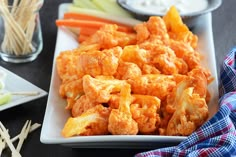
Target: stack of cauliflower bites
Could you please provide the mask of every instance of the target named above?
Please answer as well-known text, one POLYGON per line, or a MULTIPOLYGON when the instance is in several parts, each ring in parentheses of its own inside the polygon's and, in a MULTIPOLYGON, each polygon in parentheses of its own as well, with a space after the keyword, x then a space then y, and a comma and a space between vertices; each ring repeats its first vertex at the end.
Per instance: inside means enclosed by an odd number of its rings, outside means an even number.
POLYGON ((65 137, 88 135, 156 135, 185 136, 189 135, 206 121, 209 113, 207 104, 211 98, 207 88, 213 79, 210 72, 200 64, 202 57, 196 49, 197 47, 198 37, 192 33, 184 23, 175 7, 171 7, 167 14, 163 18, 155 16, 150 17, 148 21, 134 26, 134 31, 130 33, 121 32, 117 30, 117 25, 109 24, 104 26, 89 38, 81 43, 77 49, 61 52, 57 58, 57 70, 62 82, 60 86, 60 96, 68 101, 65 108, 71 112, 71 116, 67 121, 62 131, 62 135, 65 137))

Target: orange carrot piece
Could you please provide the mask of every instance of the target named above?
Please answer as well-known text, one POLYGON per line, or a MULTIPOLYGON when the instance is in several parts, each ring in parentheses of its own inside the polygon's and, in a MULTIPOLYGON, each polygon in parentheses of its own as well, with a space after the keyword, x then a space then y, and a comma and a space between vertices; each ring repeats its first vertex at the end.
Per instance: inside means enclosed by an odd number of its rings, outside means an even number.
MULTIPOLYGON (((90 28, 97 29, 97 30, 101 28, 103 25, 108 24, 108 23, 97 21, 81 20, 75 19, 77 20, 73 19, 58 19, 60 20, 56 20, 56 25, 59 26, 77 27, 86 27, 90 28)), ((118 30, 124 32, 133 32, 133 28, 126 26, 128 27, 123 26, 119 26, 118 24, 118 30)))
POLYGON ((96 21, 103 22, 109 24, 118 24, 116 25, 120 26, 125 27, 130 29, 125 29, 128 30, 130 32, 134 32, 133 27, 122 23, 117 22, 110 20, 95 16, 86 14, 78 13, 70 12, 66 12, 64 15, 64 19, 72 19, 81 20, 92 21, 96 21))
POLYGON ((90 28, 84 27, 80 27, 80 34, 87 35, 91 35, 95 33, 98 29, 90 28))
POLYGON ((107 23, 95 21, 80 20, 66 19, 68 20, 64 19, 58 19, 60 20, 56 20, 56 25, 59 26, 64 26, 77 27, 81 27, 79 26, 83 27, 98 28, 99 28, 107 23))
POLYGON ((80 34, 78 37, 78 42, 81 43, 90 37, 87 35, 80 34))
POLYGON ((70 19, 85 20, 98 21, 108 23, 112 23, 114 24, 115 22, 105 19, 90 15, 77 13, 70 12, 66 12, 64 15, 64 19, 70 19))
POLYGON ((64 15, 64 19, 74 19, 83 20, 96 21, 103 22, 111 24, 116 24, 120 26, 129 27, 133 28, 132 27, 132 26, 127 25, 117 22, 110 20, 95 16, 86 14, 78 13, 70 12, 66 12, 64 15))

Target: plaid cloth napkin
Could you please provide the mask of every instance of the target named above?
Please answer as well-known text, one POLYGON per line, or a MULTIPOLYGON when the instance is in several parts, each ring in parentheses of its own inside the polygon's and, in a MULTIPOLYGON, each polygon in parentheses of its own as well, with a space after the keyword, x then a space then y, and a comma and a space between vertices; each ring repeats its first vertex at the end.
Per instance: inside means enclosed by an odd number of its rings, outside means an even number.
POLYGON ((226 57, 221 68, 219 89, 220 95, 219 105, 220 105, 219 111, 208 121, 201 127, 196 131, 189 136, 186 140, 182 141, 179 145, 171 147, 163 148, 140 153, 134 156, 137 157, 152 157, 175 156, 187 156, 191 157, 202 156, 214 157, 229 156, 236 156, 236 47, 234 47, 226 57))

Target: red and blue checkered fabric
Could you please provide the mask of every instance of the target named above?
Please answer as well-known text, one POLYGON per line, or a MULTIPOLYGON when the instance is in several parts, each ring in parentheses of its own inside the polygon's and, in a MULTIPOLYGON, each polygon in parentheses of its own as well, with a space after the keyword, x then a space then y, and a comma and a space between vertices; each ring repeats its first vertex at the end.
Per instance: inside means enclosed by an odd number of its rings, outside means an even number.
POLYGON ((236 155, 236 48, 235 46, 226 57, 224 61, 221 69, 220 78, 219 89, 220 95, 219 106, 220 104, 219 110, 214 116, 201 127, 196 131, 189 136, 186 140, 182 141, 179 145, 171 147, 157 149, 146 152, 139 153, 134 157, 156 157, 171 156, 178 157, 183 156, 194 157, 199 156, 206 157, 204 156, 213 157, 223 157, 232 156, 236 155))

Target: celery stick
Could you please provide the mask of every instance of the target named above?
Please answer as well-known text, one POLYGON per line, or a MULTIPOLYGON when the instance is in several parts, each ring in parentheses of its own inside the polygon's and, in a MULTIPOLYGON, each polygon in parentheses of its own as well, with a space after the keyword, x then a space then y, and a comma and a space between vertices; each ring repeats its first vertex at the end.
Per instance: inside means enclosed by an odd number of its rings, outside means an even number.
POLYGON ((94 4, 101 8, 106 12, 110 14, 119 16, 128 17, 132 17, 132 15, 128 12, 119 6, 116 2, 117 1, 109 0, 91 0, 94 4))
POLYGON ((87 7, 85 3, 82 2, 84 1, 78 0, 73 0, 73 4, 78 7, 84 8, 88 8, 87 7))
POLYGON ((97 10, 101 10, 89 0, 73 0, 73 4, 82 8, 88 8, 97 10))
POLYGON ((140 23, 142 22, 133 18, 127 17, 113 16, 110 15, 101 11, 89 9, 81 8, 77 7, 73 5, 70 5, 68 8, 68 12, 76 12, 81 14, 85 14, 98 17, 113 21, 118 23, 122 23, 128 25, 133 26, 140 23))
POLYGON ((0 80, 0 90, 3 89, 4 89, 5 85, 3 80, 0 80))
POLYGON ((86 14, 92 15, 103 14, 105 15, 106 13, 100 10, 97 10, 85 8, 81 8, 77 7, 74 5, 70 5, 68 8, 68 12, 74 12, 86 14))
POLYGON ((7 103, 11 100, 12 96, 11 93, 6 93, 2 95, 0 95, 0 105, 3 105, 7 103))

